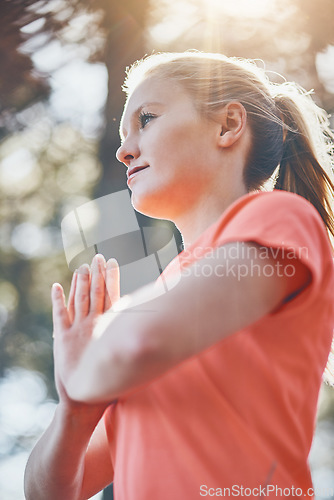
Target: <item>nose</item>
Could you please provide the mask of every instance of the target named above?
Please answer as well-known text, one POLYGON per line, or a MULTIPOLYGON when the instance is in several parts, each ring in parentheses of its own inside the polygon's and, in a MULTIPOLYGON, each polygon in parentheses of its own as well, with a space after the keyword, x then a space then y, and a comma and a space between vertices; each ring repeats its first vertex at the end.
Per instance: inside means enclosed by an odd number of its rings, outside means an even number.
POLYGON ((140 153, 139 150, 138 146, 132 143, 131 145, 129 141, 125 140, 121 146, 117 149, 116 156, 117 160, 129 167, 130 164, 132 160, 138 158, 140 153))

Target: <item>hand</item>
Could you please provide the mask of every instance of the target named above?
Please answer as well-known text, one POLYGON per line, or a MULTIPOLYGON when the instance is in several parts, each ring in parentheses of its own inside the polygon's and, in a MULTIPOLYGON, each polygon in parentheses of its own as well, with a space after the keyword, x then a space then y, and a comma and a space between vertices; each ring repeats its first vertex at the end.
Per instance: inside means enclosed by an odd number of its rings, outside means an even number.
MULTIPOLYGON (((92 262, 91 271, 87 264, 80 267, 73 275, 69 297, 68 306, 65 305, 65 297, 61 285, 53 284, 52 295, 54 334, 54 353, 56 385, 60 400, 67 407, 79 409, 84 405, 71 401, 66 392, 66 382, 75 369, 86 347, 91 340, 94 327, 98 318, 119 299, 119 268, 115 259, 110 259, 106 265, 103 255, 96 255, 92 262)), ((103 404, 104 408, 109 405, 103 404)))

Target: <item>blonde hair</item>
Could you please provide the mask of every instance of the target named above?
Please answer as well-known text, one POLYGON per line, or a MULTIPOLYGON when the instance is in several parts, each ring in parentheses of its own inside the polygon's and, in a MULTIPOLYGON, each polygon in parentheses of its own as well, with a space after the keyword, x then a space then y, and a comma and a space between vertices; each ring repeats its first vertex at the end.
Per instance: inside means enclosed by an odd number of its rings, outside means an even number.
MULTIPOLYGON (((309 93, 294 83, 286 82, 279 84, 270 81, 265 71, 257 66, 254 61, 238 58, 229 58, 220 54, 213 54, 194 51, 188 51, 183 53, 157 53, 138 61, 128 69, 123 88, 128 97, 138 85, 147 78, 154 77, 164 80, 175 80, 191 95, 198 110, 206 116, 214 115, 216 111, 229 102, 237 100, 245 107, 252 135, 252 145, 244 172, 244 181, 248 191, 262 189, 269 179, 273 179, 274 188, 299 194, 312 203, 319 213, 328 231, 330 237, 334 238, 334 220, 332 208, 332 202, 334 194, 333 175, 333 134, 329 126, 328 114, 316 105, 309 93)), ((334 384, 334 365, 331 369, 328 364, 326 371, 328 381, 334 384)))

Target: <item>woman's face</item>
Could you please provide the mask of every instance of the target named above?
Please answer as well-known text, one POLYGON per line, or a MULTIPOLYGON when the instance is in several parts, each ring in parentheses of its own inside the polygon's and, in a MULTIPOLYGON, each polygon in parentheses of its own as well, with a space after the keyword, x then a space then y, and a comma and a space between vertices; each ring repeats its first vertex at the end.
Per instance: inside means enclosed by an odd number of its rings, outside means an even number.
POLYGON ((127 165, 128 185, 132 192, 132 203, 137 210, 153 217, 175 220, 186 211, 190 210, 197 204, 205 201, 205 197, 209 196, 215 183, 218 154, 217 137, 221 133, 219 124, 202 116, 196 109, 192 100, 185 90, 173 80, 160 81, 156 78, 150 78, 141 83, 134 91, 127 102, 121 122, 121 132, 123 143, 117 152, 117 159, 127 165))

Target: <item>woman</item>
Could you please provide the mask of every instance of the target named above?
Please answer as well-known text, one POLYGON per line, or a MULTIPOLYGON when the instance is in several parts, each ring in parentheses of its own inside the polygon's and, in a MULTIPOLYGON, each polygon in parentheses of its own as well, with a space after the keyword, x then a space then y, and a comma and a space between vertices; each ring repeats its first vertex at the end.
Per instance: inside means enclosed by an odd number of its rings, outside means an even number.
POLYGON ((330 352, 333 330, 333 258, 328 232, 332 234, 334 225, 331 207, 333 185, 330 179, 330 133, 326 118, 308 96, 291 84, 273 85, 254 64, 213 54, 189 52, 181 54, 158 54, 141 61, 130 70, 125 86, 128 96, 121 124, 122 144, 116 155, 126 167, 133 206, 142 213, 174 221, 183 236, 184 250, 165 270, 164 277, 170 285, 164 294, 154 283, 136 292, 123 304, 119 297, 118 266, 99 255, 94 258, 91 269, 85 264, 74 275, 67 309, 61 285, 54 284, 52 295, 54 322, 56 380, 60 402, 53 421, 33 451, 26 470, 26 494, 28 499, 67 499, 88 498, 114 480, 116 500, 160 499, 191 500, 205 496, 306 496, 314 498, 307 458, 312 440, 320 382, 330 352), (271 180, 276 190, 265 191, 261 188, 271 180))

